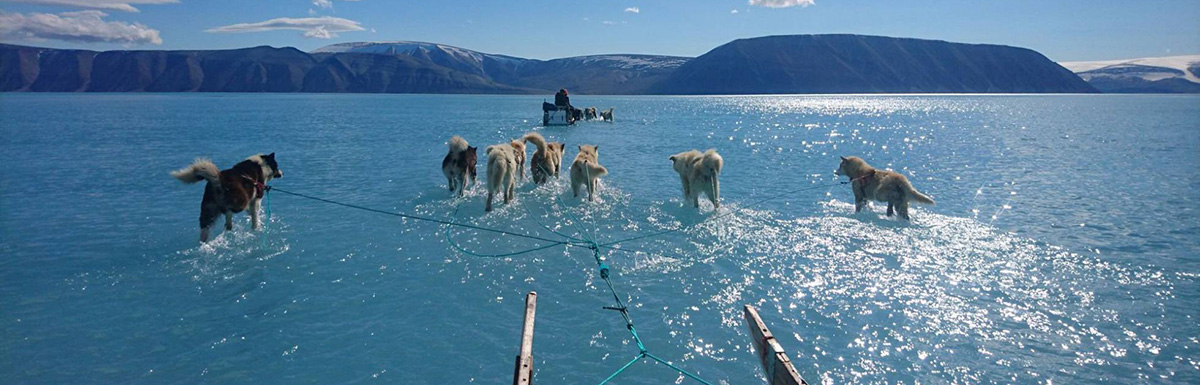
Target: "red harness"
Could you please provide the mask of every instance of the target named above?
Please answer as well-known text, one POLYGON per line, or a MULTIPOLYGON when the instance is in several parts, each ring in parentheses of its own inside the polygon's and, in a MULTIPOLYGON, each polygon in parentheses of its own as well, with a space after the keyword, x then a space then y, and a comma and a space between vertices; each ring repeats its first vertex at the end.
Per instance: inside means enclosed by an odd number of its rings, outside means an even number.
POLYGON ((862 189, 862 192, 865 196, 866 192, 865 188, 866 186, 866 181, 871 178, 875 176, 876 172, 874 169, 870 173, 856 178, 851 179, 852 188, 862 189), (856 184, 855 182, 862 182, 856 184))
POLYGON ((860 182, 858 181, 864 182, 868 179, 869 179, 875 176, 876 172, 875 170, 872 170, 869 174, 856 178, 851 179, 851 183, 856 182, 860 182))
POLYGON ((263 182, 255 180, 247 176, 242 175, 246 180, 251 181, 254 185, 255 191, 256 193, 255 198, 262 198, 265 196, 265 192, 269 191, 269 187, 264 184, 263 182))

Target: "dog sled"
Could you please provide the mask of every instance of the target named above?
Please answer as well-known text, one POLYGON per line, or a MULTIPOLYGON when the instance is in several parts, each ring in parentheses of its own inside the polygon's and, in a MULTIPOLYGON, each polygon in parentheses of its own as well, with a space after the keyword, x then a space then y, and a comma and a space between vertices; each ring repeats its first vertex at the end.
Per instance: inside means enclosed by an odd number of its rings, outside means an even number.
POLYGON ((549 103, 543 102, 543 126, 566 126, 574 124, 576 120, 574 109, 568 106, 559 106, 549 103))

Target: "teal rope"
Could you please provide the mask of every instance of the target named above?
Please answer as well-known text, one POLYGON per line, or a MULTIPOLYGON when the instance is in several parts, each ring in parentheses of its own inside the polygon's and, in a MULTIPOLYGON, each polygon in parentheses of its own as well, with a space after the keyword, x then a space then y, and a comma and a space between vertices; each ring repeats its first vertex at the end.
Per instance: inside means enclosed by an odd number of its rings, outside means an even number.
POLYGON ((260 237, 261 243, 261 248, 266 248, 266 242, 268 226, 270 222, 271 214, 271 205, 270 194, 268 194, 271 188, 267 187, 268 188, 264 188, 264 198, 266 201, 266 216, 262 222, 262 229, 263 233, 260 237))
MULTIPOLYGON (((446 242, 453 248, 459 252, 473 257, 490 258, 503 258, 515 256, 538 251, 567 244, 569 243, 558 241, 545 245, 525 250, 507 253, 495 254, 484 254, 472 252, 462 247, 451 239, 450 232, 451 226, 446 225, 444 234, 446 242)), ((456 217, 461 204, 456 207, 451 217, 456 217)))
POLYGON ((627 369, 633 364, 639 361, 646 356, 644 352, 643 352, 627 363, 615 372, 598 384, 601 385, 605 385, 617 376, 623 372, 627 369))
MULTIPOLYGON (((525 209, 538 224, 547 230, 566 239, 566 241, 557 240, 443 220, 386 211, 334 201, 298 193, 275 189, 286 194, 350 208, 410 219, 437 223, 445 225, 444 234, 448 244, 463 254, 480 257, 499 258, 534 252, 558 246, 586 247, 591 250, 599 269, 600 275, 613 296, 617 306, 604 308, 618 311, 626 322, 626 327, 639 349, 638 355, 604 380, 599 385, 605 385, 640 360, 647 358, 666 365, 673 370, 705 385, 713 385, 696 375, 651 354, 637 333, 626 305, 611 282, 610 270, 599 250, 605 249, 629 252, 637 252, 611 246, 621 243, 634 241, 674 232, 683 231, 685 227, 600 244, 595 241, 595 230, 590 234, 582 228, 582 223, 563 202, 560 194, 556 194, 556 198, 570 217, 579 234, 579 238, 563 234, 550 228, 537 219, 527 207, 525 209), (481 254, 472 252, 463 248, 452 240, 449 229, 454 226, 549 242, 549 244, 517 252, 498 254, 481 254)), ((769 197, 741 208, 744 210, 788 194, 826 186, 814 186, 806 189, 795 190, 769 197)), ((697 226, 735 213, 731 211, 692 226, 697 226)), ((268 219, 270 208, 270 202, 268 198, 268 219)), ((458 207, 456 206, 453 216, 457 215, 458 207)), ((586 170, 590 181, 590 170, 586 170)))
POLYGON ((645 352, 644 355, 656 361, 666 365, 671 368, 678 372, 695 380, 706 385, 712 385, 712 384, 697 376, 666 361, 659 358, 648 352, 645 352))
POLYGON ((542 237, 523 234, 502 230, 489 228, 467 224, 413 215, 387 211, 351 204, 343 203, 313 196, 284 190, 277 188, 272 188, 272 190, 289 195, 359 210, 414 220, 431 222, 445 225, 461 227, 530 239, 538 240, 546 242, 559 242, 559 241, 542 237))
POLYGON ((574 241, 583 241, 583 239, 561 233, 549 227, 539 220, 530 210, 526 204, 522 204, 521 206, 532 219, 540 226, 550 232, 560 236, 566 239, 574 241))

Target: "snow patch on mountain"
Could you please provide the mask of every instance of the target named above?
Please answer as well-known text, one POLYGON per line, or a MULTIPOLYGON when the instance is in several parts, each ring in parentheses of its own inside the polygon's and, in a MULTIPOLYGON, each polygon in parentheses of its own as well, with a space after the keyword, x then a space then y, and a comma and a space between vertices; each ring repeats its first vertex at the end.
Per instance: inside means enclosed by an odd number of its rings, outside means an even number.
POLYGON ((1157 57, 1122 60, 1061 62, 1059 64, 1077 74, 1084 79, 1090 81, 1094 78, 1139 78, 1149 81, 1155 81, 1173 78, 1181 78, 1196 83, 1200 83, 1200 78, 1193 70, 1200 68, 1200 55, 1189 55, 1185 56, 1157 57))

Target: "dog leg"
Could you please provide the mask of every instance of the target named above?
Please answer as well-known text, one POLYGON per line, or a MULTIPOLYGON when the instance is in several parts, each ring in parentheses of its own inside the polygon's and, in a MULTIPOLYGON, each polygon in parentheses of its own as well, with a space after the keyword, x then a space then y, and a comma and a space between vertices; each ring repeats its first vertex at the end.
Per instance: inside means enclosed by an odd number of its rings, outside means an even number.
POLYGON ((594 179, 589 179, 588 184, 587 182, 588 198, 589 202, 594 202, 595 193, 596 187, 596 180, 594 179))
POLYGON ((210 227, 202 227, 201 229, 200 238, 200 242, 202 243, 206 242, 209 238, 210 232, 210 227))
POLYGON ((225 231, 229 231, 233 229, 233 213, 229 211, 225 212, 225 231))
POLYGON ((888 203, 887 210, 887 215, 888 217, 892 217, 894 214, 893 209, 894 205, 893 202, 889 201, 888 203))
POLYGON ((859 188, 853 188, 853 190, 855 201, 855 213, 859 213, 867 203, 865 198, 864 193, 859 191, 859 188))
POLYGON ((897 203, 897 209, 899 216, 905 220, 910 220, 910 217, 908 211, 909 206, 907 201, 902 201, 897 203))
POLYGON ((456 183, 453 177, 449 175, 445 176, 447 177, 448 188, 450 192, 454 192, 455 190, 455 185, 456 183))
POLYGON ((712 193, 710 197, 714 206, 714 210, 720 207, 720 202, 719 204, 720 196, 720 187, 719 180, 714 175, 713 182, 713 189, 712 193))
POLYGON ((514 178, 511 174, 506 177, 506 181, 504 195, 504 202, 507 206, 512 199, 514 194, 515 184, 514 178))
POLYGON ((488 212, 492 211, 492 202, 494 194, 493 190, 489 188, 487 199, 486 203, 485 212, 488 212))
POLYGON ((689 190, 689 184, 688 180, 685 176, 681 175, 680 176, 681 182, 683 190, 684 197, 685 199, 689 197, 690 195, 689 190))
POLYGON ((571 184, 573 195, 572 194, 573 199, 578 197, 579 183, 573 180, 572 180, 571 184))
POLYGON ((261 207, 261 198, 253 200, 249 208, 251 217, 252 227, 255 230, 260 230, 262 229, 260 218, 259 211, 261 207))

